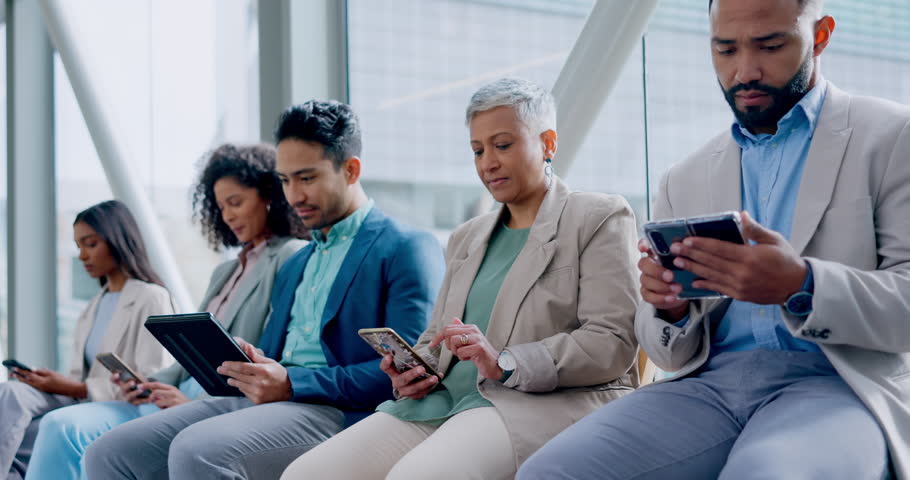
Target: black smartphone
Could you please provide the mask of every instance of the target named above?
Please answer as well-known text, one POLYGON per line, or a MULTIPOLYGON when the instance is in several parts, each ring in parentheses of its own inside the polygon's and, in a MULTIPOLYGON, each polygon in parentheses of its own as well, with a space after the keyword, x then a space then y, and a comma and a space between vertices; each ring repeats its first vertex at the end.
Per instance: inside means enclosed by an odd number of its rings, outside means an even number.
MULTIPOLYGON (((119 373, 121 382, 132 380, 138 383, 147 383, 148 381, 144 377, 133 370, 118 356, 114 352, 98 353, 95 358, 98 362, 112 373, 119 373)), ((146 398, 151 395, 151 391, 146 389, 136 398, 146 398)), ((136 390, 135 384, 131 390, 136 390)))
POLYGON ((2 365, 8 369, 12 370, 14 368, 24 371, 31 372, 32 370, 31 368, 14 359, 7 359, 2 361, 2 365))
POLYGON ((718 292, 711 290, 694 288, 691 283, 700 278, 691 272, 676 267, 673 263, 676 256, 670 252, 670 245, 690 236, 707 237, 738 244, 744 244, 741 221, 739 212, 727 212, 713 215, 691 217, 661 221, 649 222, 643 225, 643 231, 653 250, 660 260, 663 267, 674 272, 674 281, 682 285, 683 289, 678 295, 679 298, 689 299, 725 297, 718 292))

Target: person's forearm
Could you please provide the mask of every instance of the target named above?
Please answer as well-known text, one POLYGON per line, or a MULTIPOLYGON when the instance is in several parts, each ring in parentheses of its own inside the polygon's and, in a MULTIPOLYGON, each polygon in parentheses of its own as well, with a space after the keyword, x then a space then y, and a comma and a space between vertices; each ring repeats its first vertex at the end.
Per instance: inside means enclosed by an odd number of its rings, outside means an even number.
POLYGON ((82 399, 87 398, 88 394, 87 389, 87 384, 83 382, 69 381, 60 386, 59 391, 54 393, 56 393, 77 399, 82 399))

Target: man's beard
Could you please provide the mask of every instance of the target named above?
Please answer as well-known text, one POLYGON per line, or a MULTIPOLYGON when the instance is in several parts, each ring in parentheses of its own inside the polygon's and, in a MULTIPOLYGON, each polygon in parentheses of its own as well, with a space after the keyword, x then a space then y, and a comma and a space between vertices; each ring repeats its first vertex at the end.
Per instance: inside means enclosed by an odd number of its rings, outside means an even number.
POLYGON ((810 82, 813 58, 809 56, 796 73, 783 87, 777 88, 762 84, 757 81, 737 85, 724 92, 725 97, 740 124, 750 130, 765 128, 776 128, 779 121, 784 116, 801 100, 810 89, 810 82), (771 105, 763 110, 757 106, 747 106, 745 111, 741 111, 737 108, 735 94, 742 91, 759 91, 768 95, 772 101, 771 105))

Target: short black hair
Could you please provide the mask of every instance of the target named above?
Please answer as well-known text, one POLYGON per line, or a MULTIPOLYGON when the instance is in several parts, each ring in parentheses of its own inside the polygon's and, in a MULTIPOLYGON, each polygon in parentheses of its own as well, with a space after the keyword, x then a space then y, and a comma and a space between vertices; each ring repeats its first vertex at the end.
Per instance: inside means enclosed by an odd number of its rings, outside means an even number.
MULTIPOLYGON (((78 213, 73 224, 83 222, 93 229, 105 242, 115 263, 129 278, 159 285, 164 287, 165 285, 152 266, 139 227, 132 213, 124 203, 116 200, 110 200, 92 206, 78 213)), ((100 277, 101 286, 105 285, 107 281, 106 277, 100 277)))
POLYGON ((204 156, 205 163, 193 193, 193 219, 201 224, 203 234, 206 238, 211 248, 218 252, 222 247, 233 247, 241 245, 234 233, 224 221, 215 197, 214 186, 218 180, 229 177, 246 187, 256 189, 259 196, 269 207, 266 220, 266 226, 270 234, 277 236, 290 236, 298 238, 306 238, 307 232, 300 219, 287 203, 278 177, 275 171, 276 153, 274 147, 267 145, 238 146, 231 144, 223 144, 204 156))
MULTIPOLYGON (((808 0, 798 0, 798 4, 801 11, 806 5, 808 0)), ((714 0, 709 0, 709 13, 711 8, 713 6, 714 0)))
POLYGON ((281 114, 274 136, 276 145, 287 139, 293 139, 318 143, 324 146, 324 155, 333 161, 336 170, 340 169, 345 160, 351 157, 360 155, 362 146, 361 133, 357 116, 349 105, 333 100, 325 101, 311 100, 300 105, 291 106, 281 114))

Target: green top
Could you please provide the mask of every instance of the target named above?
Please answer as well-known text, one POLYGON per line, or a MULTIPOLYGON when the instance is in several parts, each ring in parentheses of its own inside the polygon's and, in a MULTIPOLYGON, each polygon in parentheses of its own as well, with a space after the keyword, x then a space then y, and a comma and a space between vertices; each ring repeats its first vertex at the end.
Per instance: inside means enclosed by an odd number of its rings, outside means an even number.
POLYGON ((280 363, 285 366, 320 368, 327 366, 327 361, 321 345, 321 327, 324 308, 335 279, 348 252, 363 222, 375 203, 371 200, 346 218, 332 226, 327 237, 318 229, 312 231, 314 250, 307 262, 301 281, 295 292, 294 302, 290 311, 291 319, 288 326, 285 346, 280 363))
MULTIPOLYGON (((469 409, 493 406, 490 402, 481 396, 477 388, 478 369, 473 362, 454 359, 440 386, 421 400, 414 400, 406 398, 385 402, 376 409, 406 421, 423 422, 438 426, 456 414, 469 409)), ((501 225, 492 233, 482 264, 474 280, 465 305, 463 323, 476 325, 480 331, 486 332, 499 290, 508 272, 527 240, 529 229, 520 229, 514 230, 501 225)))

